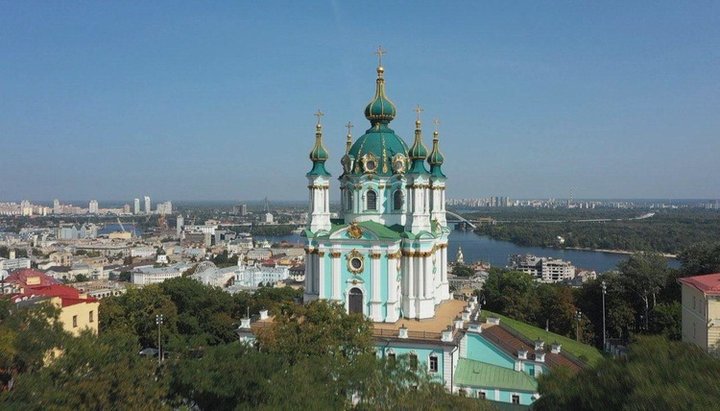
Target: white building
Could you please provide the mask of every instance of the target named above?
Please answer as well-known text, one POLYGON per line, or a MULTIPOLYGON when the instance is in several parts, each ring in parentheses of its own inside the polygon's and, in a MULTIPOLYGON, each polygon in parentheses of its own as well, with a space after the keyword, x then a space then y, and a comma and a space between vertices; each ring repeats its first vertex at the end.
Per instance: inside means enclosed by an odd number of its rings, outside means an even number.
POLYGON ((515 255, 511 261, 511 268, 515 270, 529 274, 534 277, 536 281, 547 283, 561 282, 565 280, 574 279, 576 270, 572 263, 558 259, 543 257, 537 257, 533 255, 515 255))
POLYGON ((183 263, 179 263, 166 267, 161 267, 157 268, 150 266, 136 267, 131 274, 131 281, 133 284, 144 285, 161 283, 169 279, 180 277, 184 271, 190 268, 190 265, 183 263))
POLYGON ((27 269, 31 268, 31 258, 12 258, 8 259, 0 257, 0 270, 6 270, 8 271, 18 269, 23 269, 27 268, 27 269))
POLYGON ((167 215, 172 214, 172 205, 171 201, 165 201, 167 202, 157 204, 157 214, 162 215, 167 215))
POLYGON ((144 199, 144 208, 145 214, 151 214, 152 210, 151 209, 151 200, 149 196, 145 196, 144 199))
POLYGON ((98 201, 96 200, 91 200, 89 203, 89 204, 88 212, 91 214, 97 214, 99 209, 98 201))
POLYGON ((140 208, 140 200, 139 198, 135 198, 134 201, 133 205, 134 205, 133 209, 133 213, 136 214, 140 214, 141 209, 140 208))
POLYGON ((260 286, 260 284, 274 284, 280 281, 283 281, 289 278, 289 267, 283 266, 266 267, 266 266, 257 265, 255 266, 239 266, 235 272, 235 286, 246 288, 256 288, 260 286))
POLYGON ((263 214, 263 222, 266 223, 271 224, 274 222, 274 218, 272 214, 268 212, 263 214))

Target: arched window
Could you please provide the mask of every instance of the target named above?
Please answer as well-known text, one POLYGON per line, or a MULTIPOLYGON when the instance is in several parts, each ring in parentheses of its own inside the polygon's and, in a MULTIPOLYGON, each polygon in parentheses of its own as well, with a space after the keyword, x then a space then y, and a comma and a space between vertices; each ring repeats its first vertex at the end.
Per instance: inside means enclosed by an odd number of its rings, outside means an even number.
POLYGON ((366 209, 369 210, 377 210, 377 196, 376 192, 372 190, 368 190, 367 194, 366 195, 366 209))
POLYGON ((418 358, 416 353, 412 352, 409 355, 409 365, 411 370, 415 371, 417 370, 418 362, 418 358))
POLYGON ((346 192, 346 209, 348 210, 352 210, 353 208, 353 192, 348 188, 346 192))
POLYGON ((403 204, 403 194, 401 189, 399 189, 394 192, 393 197, 393 209, 397 211, 402 210, 403 204))

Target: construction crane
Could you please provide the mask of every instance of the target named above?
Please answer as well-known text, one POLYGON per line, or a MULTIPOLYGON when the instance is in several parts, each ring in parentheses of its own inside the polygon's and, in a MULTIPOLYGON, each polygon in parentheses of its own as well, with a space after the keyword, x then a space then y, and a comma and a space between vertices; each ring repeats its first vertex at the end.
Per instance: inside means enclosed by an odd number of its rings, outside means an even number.
POLYGON ((126 231, 119 218, 118 216, 117 221, 123 233, 126 232, 126 231))

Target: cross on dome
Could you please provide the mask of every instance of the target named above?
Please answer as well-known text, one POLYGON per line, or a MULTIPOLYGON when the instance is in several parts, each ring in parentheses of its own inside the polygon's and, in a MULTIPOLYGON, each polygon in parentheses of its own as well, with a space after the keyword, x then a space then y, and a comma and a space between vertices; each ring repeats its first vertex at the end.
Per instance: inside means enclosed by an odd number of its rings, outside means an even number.
POLYGON ((419 123, 420 119, 420 113, 424 111, 424 109, 418 104, 414 110, 412 110, 416 112, 416 119, 419 123))
POLYGON ((378 67, 382 67, 382 56, 386 54, 388 52, 384 49, 383 49, 381 45, 379 45, 377 51, 373 54, 376 54, 378 57, 378 67))
POLYGON ((439 128, 439 126, 441 123, 439 119, 435 118, 433 121, 433 125, 434 125, 435 132, 438 132, 439 128))
POLYGON ((321 123, 321 117, 325 115, 325 113, 321 112, 318 108, 318 111, 313 115, 316 116, 318 120, 317 121, 317 125, 320 125, 321 123))
POLYGON ((344 126, 346 127, 348 131, 348 135, 351 135, 351 130, 354 126, 350 121, 344 126))

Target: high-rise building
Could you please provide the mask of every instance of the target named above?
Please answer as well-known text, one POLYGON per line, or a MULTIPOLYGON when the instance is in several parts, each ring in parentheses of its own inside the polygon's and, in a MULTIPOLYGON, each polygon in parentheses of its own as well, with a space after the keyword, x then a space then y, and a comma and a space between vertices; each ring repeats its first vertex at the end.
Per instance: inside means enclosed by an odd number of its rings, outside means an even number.
POLYGON ((89 203, 89 210, 88 210, 90 214, 97 214, 99 210, 98 204, 97 200, 91 200, 89 203))
POLYGON ((141 211, 140 206, 140 200, 139 198, 135 198, 134 200, 134 204, 133 213, 136 214, 140 214, 141 211))
POLYGON ((184 224, 184 218, 182 215, 178 215, 176 222, 176 234, 179 239, 181 237, 184 224))
POLYGON ((61 207, 60 202, 58 199, 54 199, 53 204, 53 213, 56 214, 60 214, 61 212, 61 207))
POLYGON ((172 202, 168 201, 163 203, 158 203, 157 206, 156 210, 157 214, 162 215, 167 215, 172 214, 172 202))
POLYGON ((145 196, 144 199, 144 208, 145 214, 151 214, 152 211, 151 206, 151 200, 149 196, 145 196))

